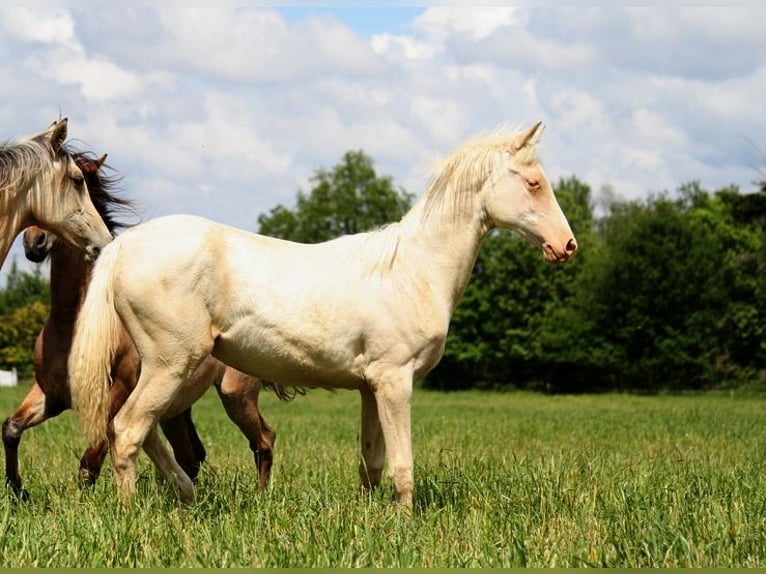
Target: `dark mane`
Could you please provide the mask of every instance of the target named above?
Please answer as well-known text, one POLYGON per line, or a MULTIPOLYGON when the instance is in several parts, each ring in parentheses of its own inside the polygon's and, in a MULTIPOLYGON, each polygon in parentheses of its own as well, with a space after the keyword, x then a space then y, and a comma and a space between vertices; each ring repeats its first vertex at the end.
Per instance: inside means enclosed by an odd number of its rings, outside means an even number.
POLYGON ((117 194, 122 177, 114 168, 104 163, 92 152, 79 151, 67 146, 67 152, 82 171, 85 179, 91 200, 110 232, 128 227, 132 225, 115 218, 120 215, 137 215, 137 207, 134 201, 121 197, 117 194))

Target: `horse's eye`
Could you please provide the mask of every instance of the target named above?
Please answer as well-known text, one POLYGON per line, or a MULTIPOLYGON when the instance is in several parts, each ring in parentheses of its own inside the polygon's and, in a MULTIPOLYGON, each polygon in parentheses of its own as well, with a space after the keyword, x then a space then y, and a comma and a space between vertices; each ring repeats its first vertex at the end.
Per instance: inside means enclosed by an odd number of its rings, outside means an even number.
POLYGON ((530 191, 535 191, 539 190, 541 186, 540 181, 535 179, 535 180, 526 179, 525 182, 527 186, 530 191))
POLYGON ((80 188, 83 186, 84 182, 84 178, 83 176, 78 174, 73 176, 72 179, 76 187, 80 188))

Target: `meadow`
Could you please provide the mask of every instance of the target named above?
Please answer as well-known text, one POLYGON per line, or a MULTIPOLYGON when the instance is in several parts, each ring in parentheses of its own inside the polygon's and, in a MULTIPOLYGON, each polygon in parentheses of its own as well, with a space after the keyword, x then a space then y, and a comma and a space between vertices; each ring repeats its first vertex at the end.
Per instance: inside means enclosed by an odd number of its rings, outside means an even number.
MULTIPOLYGON (((445 394, 417 389, 413 401, 413 438, 415 461, 415 503, 411 517, 393 505, 390 481, 370 495, 359 492, 357 475, 359 398, 355 392, 314 391, 285 405, 265 391, 261 403, 265 417, 278 433, 272 481, 267 490, 259 490, 248 444, 226 417, 214 391, 194 406, 194 417, 209 454, 197 484, 197 503, 179 507, 169 486, 158 479, 145 454, 140 457, 138 497, 127 503, 120 503, 107 465, 96 488, 81 490, 76 473, 83 445, 74 413, 69 412, 25 433, 21 445, 21 471, 32 500, 13 503, 8 495, 0 497, 0 564, 4 567, 162 567, 211 566, 302 567, 475 567, 542 566, 676 567, 699 566, 763 567, 766 563, 766 479, 762 471, 766 445, 763 422, 766 399, 750 395, 636 396, 632 395, 550 396, 527 393, 462 392, 445 394)), ((16 408, 27 388, 0 389, 0 413, 5 417, 16 408)))

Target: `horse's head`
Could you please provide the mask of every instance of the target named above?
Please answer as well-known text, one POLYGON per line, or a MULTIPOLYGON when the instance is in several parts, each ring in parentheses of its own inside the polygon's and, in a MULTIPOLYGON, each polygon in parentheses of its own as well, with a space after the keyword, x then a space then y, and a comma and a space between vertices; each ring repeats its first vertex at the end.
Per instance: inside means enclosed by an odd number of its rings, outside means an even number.
MULTIPOLYGON (((110 204, 115 202, 127 204, 128 202, 116 198, 108 193, 107 189, 113 182, 109 179, 107 184, 98 172, 105 163, 107 155, 105 154, 97 158, 85 153, 76 153, 73 159, 82 173, 91 199, 100 216, 106 223, 109 228, 111 222, 107 209, 110 204)), ((26 228, 23 235, 23 244, 26 258, 37 263, 44 261, 48 256, 56 243, 57 237, 55 233, 34 225, 26 228)))
POLYGON ((490 227, 498 227, 513 230, 542 249, 546 260, 553 263, 560 263, 569 259, 576 252, 577 244, 568 222, 557 201, 550 183, 538 161, 535 146, 542 132, 541 121, 532 127, 516 135, 511 141, 507 149, 502 150, 500 159, 487 179, 482 191, 484 216, 490 227))
POLYGON ((35 224, 57 233, 64 241, 85 252, 88 259, 95 259, 102 248, 112 240, 112 235, 96 209, 89 195, 85 175, 64 144, 67 136, 67 118, 53 123, 46 131, 32 138, 39 144, 48 150, 48 160, 39 171, 35 187, 36 193, 30 194, 31 201, 28 205, 32 220, 35 224))
POLYGON ((56 240, 56 236, 37 226, 30 226, 25 229, 23 235, 23 245, 26 258, 31 261, 37 263, 43 262, 48 256, 56 240))

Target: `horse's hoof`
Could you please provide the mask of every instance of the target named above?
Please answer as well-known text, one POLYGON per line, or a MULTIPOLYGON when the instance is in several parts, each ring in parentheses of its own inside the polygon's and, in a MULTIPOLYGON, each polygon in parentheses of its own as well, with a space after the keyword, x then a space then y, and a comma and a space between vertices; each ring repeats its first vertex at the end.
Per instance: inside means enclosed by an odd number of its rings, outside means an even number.
POLYGON ((28 502, 30 499, 30 495, 27 490, 20 486, 13 486, 9 485, 9 491, 12 501, 17 502, 19 501, 24 502, 28 502))
POLYGON ((98 473, 94 473, 82 467, 79 474, 79 485, 81 488, 85 488, 94 486, 96 482, 98 477, 98 473))

